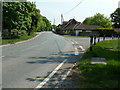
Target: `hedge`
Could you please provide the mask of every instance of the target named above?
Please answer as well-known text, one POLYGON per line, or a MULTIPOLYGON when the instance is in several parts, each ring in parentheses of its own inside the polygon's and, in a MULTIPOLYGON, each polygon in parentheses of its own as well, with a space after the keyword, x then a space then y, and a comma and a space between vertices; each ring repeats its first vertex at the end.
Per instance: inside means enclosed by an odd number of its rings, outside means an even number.
POLYGON ((95 29, 99 31, 100 36, 108 36, 109 37, 114 36, 118 36, 118 32, 117 34, 116 29, 112 28, 98 28, 100 29, 95 29))

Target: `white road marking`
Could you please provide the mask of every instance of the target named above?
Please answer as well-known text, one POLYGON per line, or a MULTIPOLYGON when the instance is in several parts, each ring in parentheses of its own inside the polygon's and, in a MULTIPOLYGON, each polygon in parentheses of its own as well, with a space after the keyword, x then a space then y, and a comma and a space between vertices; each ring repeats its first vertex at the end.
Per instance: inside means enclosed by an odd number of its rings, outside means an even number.
POLYGON ((86 50, 81 46, 79 46, 82 50, 82 51, 86 50))
POLYGON ((75 41, 76 44, 79 44, 77 43, 79 42, 75 41))
POLYGON ((78 49, 75 47, 75 55, 79 55, 78 49))
POLYGON ((74 42, 71 43, 74 44, 74 42))
MULTIPOLYGON (((62 80, 60 82, 62 83, 66 78, 69 74, 75 65, 73 65, 68 71, 66 75, 63 75, 62 80)), ((59 88, 58 85, 58 83, 55 87, 55 88, 59 88)))
POLYGON ((75 42, 77 45, 78 43, 78 42, 74 40, 72 41, 75 42))
POLYGON ((35 86, 35 90, 37 90, 43 87, 43 85, 45 85, 50 79, 60 68, 67 60, 66 58, 60 65, 59 63, 59 67, 58 65, 51 74, 45 79, 36 87, 35 86))

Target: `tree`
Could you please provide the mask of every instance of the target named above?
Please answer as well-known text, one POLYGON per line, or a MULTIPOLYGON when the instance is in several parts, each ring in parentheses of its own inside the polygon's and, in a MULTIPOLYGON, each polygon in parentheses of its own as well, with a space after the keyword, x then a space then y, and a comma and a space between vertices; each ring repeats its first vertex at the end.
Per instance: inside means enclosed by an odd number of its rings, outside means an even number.
POLYGON ((49 21, 46 17, 44 17, 40 14, 40 10, 36 8, 36 7, 35 3, 31 2, 33 3, 29 2, 3 2, 3 32, 6 29, 8 29, 9 35, 11 38, 11 33, 13 29, 20 31, 26 30, 25 31, 29 34, 27 35, 31 35, 34 32, 40 30, 40 28, 43 28, 42 31, 43 29, 50 30, 51 25, 49 21))
POLYGON ((117 8, 111 15, 112 23, 113 21, 113 26, 116 28, 120 28, 120 8, 117 8))
POLYGON ((107 28, 111 28, 112 27, 112 23, 110 19, 110 18, 105 17, 104 14, 97 13, 97 14, 94 15, 94 16, 86 18, 83 22, 83 24, 94 25, 103 26, 101 27, 107 28))
POLYGON ((50 31, 52 27, 50 22, 47 18, 43 16, 42 19, 45 24, 46 24, 45 31, 50 31))

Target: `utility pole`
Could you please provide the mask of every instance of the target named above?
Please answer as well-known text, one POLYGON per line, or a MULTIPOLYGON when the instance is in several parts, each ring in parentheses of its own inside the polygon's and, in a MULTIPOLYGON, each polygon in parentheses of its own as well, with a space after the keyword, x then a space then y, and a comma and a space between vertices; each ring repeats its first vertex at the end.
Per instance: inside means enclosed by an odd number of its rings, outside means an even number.
POLYGON ((61 25, 62 25, 64 20, 63 15, 62 13, 61 15, 61 25))
POLYGON ((54 17, 53 25, 55 25, 55 19, 54 17))

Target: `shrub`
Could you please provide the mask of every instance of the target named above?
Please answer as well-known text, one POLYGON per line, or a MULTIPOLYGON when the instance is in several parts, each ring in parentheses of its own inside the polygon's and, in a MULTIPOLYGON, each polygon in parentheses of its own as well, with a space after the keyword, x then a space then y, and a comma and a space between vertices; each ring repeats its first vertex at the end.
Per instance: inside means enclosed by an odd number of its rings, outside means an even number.
POLYGON ((104 35, 108 37, 115 36, 116 36, 116 33, 114 28, 98 28, 100 29, 95 29, 99 31, 100 36, 104 36, 104 35))

